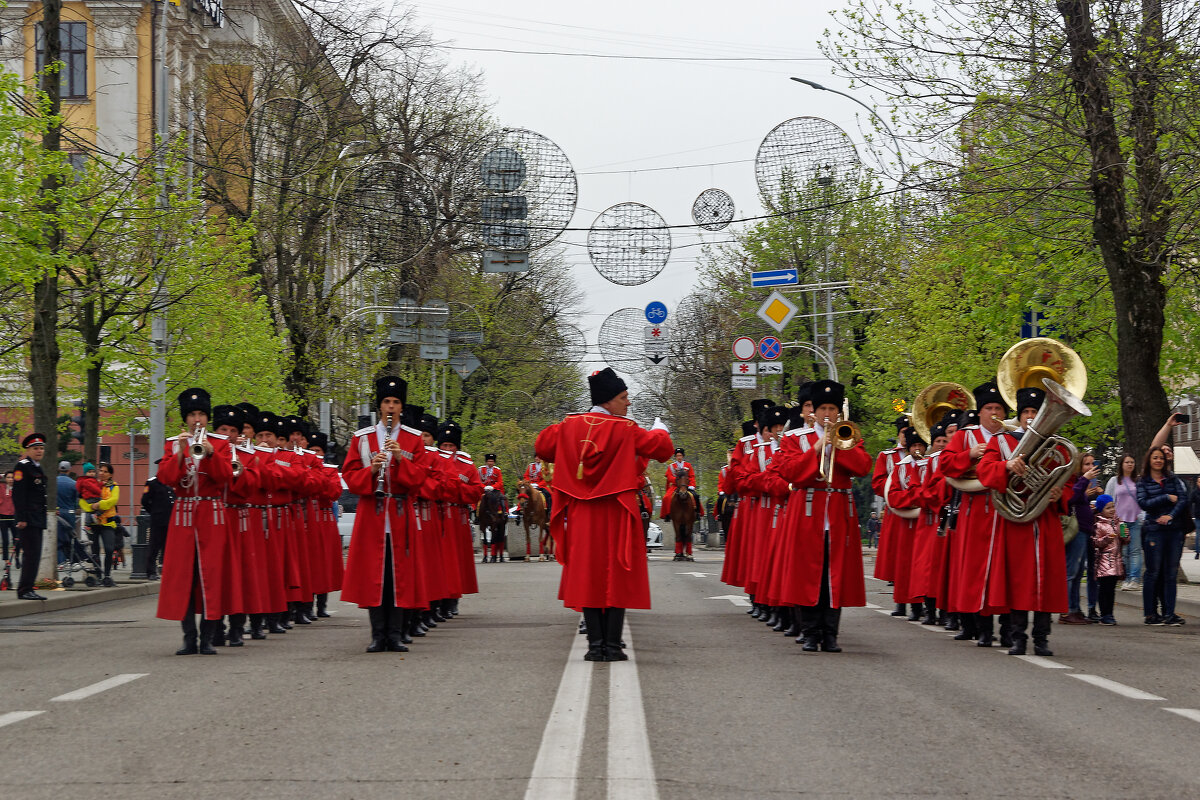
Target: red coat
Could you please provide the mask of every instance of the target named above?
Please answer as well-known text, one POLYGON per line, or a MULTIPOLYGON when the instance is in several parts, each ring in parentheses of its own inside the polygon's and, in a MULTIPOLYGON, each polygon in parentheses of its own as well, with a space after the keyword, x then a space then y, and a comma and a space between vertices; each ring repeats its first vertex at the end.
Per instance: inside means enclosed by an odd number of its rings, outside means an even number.
MULTIPOLYGON (((914 595, 911 588, 912 561, 918 523, 918 518, 909 519, 894 513, 889 514, 897 519, 892 528, 892 552, 894 559, 893 582, 893 600, 898 603, 910 603, 922 600, 923 596, 914 595)), ((906 456, 892 472, 887 499, 888 506, 895 509, 905 509, 920 505, 921 477, 918 463, 906 456)))
POLYGON ((671 501, 675 491, 675 470, 686 470, 688 477, 688 488, 695 488, 696 484, 695 472, 690 462, 677 463, 673 461, 668 463, 664 474, 666 480, 663 497, 661 502, 660 517, 665 519, 669 514, 671 501))
POLYGON ((505 492, 502 471, 498 466, 489 466, 485 464, 477 469, 482 483, 485 487, 490 486, 503 494, 505 492))
POLYGON ((242 581, 243 613, 265 613, 268 593, 268 585, 262 510, 251 506, 259 495, 262 476, 253 447, 236 447, 237 456, 243 467, 240 477, 232 478, 227 491, 228 523, 230 527, 231 539, 241 564, 242 581))
POLYGON ((861 546, 861 537, 851 490, 851 478, 868 475, 871 469, 871 459, 860 440, 853 448, 837 451, 832 485, 817 477, 821 447, 803 449, 797 437, 784 437, 784 445, 776 455, 769 468, 780 480, 792 484, 795 490, 788 502, 787 529, 784 534, 791 542, 790 559, 782 565, 782 580, 777 590, 779 600, 787 605, 817 606, 822 581, 825 543, 829 546, 829 583, 830 605, 835 608, 866 605, 861 546))
POLYGON ((536 462, 531 462, 526 468, 521 479, 532 485, 536 484, 540 487, 549 490, 552 488, 552 480, 549 469, 545 466, 536 462))
MULTIPOLYGON (((893 581, 895 572, 895 554, 893 546, 897 536, 895 529, 901 519, 888 511, 885 504, 882 518, 873 576, 878 580, 893 581)), ((872 487, 876 495, 883 497, 886 481, 905 454, 898 448, 892 448, 879 453, 876 459, 872 476, 872 487)))
POLYGON ((343 546, 333 506, 342 493, 340 473, 335 465, 325 463, 318 458, 312 475, 315 485, 311 501, 315 523, 314 540, 319 571, 314 576, 314 593, 319 594, 339 591, 342 585, 344 567, 343 546))
MULTIPOLYGON (((990 492, 986 489, 962 493, 957 520, 947 545, 947 581, 945 609, 952 612, 993 614, 1008 612, 1003 530, 991 501, 990 492)), ((978 426, 969 426, 956 432, 940 459, 940 467, 943 475, 956 478, 969 478, 976 468, 969 451, 973 445, 985 441, 984 430, 978 426)))
POLYGON ((175 490, 176 495, 163 556, 163 567, 156 615, 162 619, 183 620, 193 594, 193 576, 198 564, 200 588, 196 611, 211 621, 243 610, 241 564, 230 536, 224 499, 225 490, 232 477, 231 449, 225 438, 215 434, 208 434, 213 453, 201 459, 197 465, 177 438, 165 442, 163 459, 158 472, 158 480, 175 490))
POLYGON ((429 457, 419 431, 401 425, 393 434, 402 452, 392 454, 385 468, 384 488, 388 496, 377 499, 374 494, 378 476, 371 471, 371 458, 381 449, 382 431, 378 426, 357 431, 352 440, 341 472, 348 489, 360 497, 347 560, 341 596, 343 600, 365 607, 381 606, 386 546, 390 540, 393 574, 393 602, 399 608, 425 608, 427 596, 417 565, 421 555, 420 531, 414 508, 413 496, 425 482, 427 475, 425 460, 429 457))
POLYGON ((726 480, 727 491, 739 494, 739 502, 734 512, 726 538, 725 558, 721 580, 728 585, 743 588, 747 580, 746 556, 753 526, 753 519, 758 503, 750 497, 742 497, 743 481, 751 466, 750 460, 754 453, 754 446, 759 440, 756 434, 740 438, 732 453, 726 480))
POLYGON ((751 558, 746 590, 755 595, 757 601, 769 605, 786 605, 780 598, 779 591, 784 581, 783 576, 788 542, 786 522, 791 492, 788 484, 768 469, 782 446, 782 438, 779 443, 757 445, 755 455, 760 457, 763 469, 745 479, 744 490, 755 493, 757 498, 759 534, 756 538, 756 551, 751 558), (765 458, 759 455, 767 452, 765 458))
POLYGON ((287 599, 291 602, 308 602, 312 599, 313 576, 310 545, 310 533, 306 510, 309 478, 307 460, 304 454, 291 449, 277 449, 274 455, 276 467, 281 471, 281 483, 273 494, 276 500, 283 504, 277 511, 284 552, 285 568, 288 575, 287 599))
POLYGON ((945 560, 945 547, 947 538, 941 529, 942 511, 950 499, 950 488, 946 483, 939 467, 943 450, 926 458, 922 473, 921 489, 919 501, 922 509, 918 522, 912 560, 911 590, 914 594, 938 599, 939 603, 944 596, 943 567, 945 560))
MULTIPOLYGON (((1064 613, 1069 610, 1066 576, 1066 560, 1060 514, 1068 513, 1067 502, 1072 494, 1072 485, 1069 481, 1063 488, 1062 498, 1047 507, 1040 516, 1027 523, 1012 522, 997 514, 996 518, 1003 531, 1007 603, 1011 609, 1064 613)), ((1020 440, 1011 433, 1005 432, 992 438, 977 467, 979 480, 990 489, 1004 492, 1008 483, 1007 461, 1020 440)))
POLYGON ((645 542, 636 496, 641 473, 638 458, 666 461, 675 448, 666 430, 645 430, 630 419, 597 412, 568 415, 562 422, 550 425, 539 434, 535 446, 536 454, 545 461, 557 463, 550 529, 556 543, 556 558, 563 568, 559 597, 568 608, 650 608, 650 599, 645 542))
POLYGON ((455 553, 453 563, 457 565, 460 594, 478 593, 478 586, 474 560, 473 535, 470 523, 470 510, 478 505, 484 490, 478 472, 469 454, 461 452, 455 454, 448 469, 453 478, 450 499, 445 505, 444 527, 451 539, 455 553))
POLYGON ((422 572, 428 602, 451 598, 458 595, 458 565, 446 561, 446 546, 447 542, 443 522, 444 514, 442 508, 452 487, 446 469, 448 454, 436 448, 427 447, 426 467, 428 474, 417 501, 417 513, 421 526, 420 531, 422 558, 418 565, 422 572))

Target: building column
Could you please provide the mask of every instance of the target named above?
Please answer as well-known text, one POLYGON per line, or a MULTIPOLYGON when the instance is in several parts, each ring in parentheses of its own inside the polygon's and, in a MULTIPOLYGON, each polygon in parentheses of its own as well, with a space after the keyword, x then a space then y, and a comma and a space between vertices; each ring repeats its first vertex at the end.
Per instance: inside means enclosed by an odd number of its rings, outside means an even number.
POLYGON ((0 10, 0 66, 26 80, 31 76, 25 75, 25 58, 27 49, 24 30, 30 10, 30 3, 13 0, 0 10))
POLYGON ((94 6, 89 8, 94 23, 93 28, 95 55, 94 97, 97 127, 97 147, 103 151, 117 155, 138 156, 138 47, 137 24, 143 12, 143 6, 137 4, 125 6, 94 6))

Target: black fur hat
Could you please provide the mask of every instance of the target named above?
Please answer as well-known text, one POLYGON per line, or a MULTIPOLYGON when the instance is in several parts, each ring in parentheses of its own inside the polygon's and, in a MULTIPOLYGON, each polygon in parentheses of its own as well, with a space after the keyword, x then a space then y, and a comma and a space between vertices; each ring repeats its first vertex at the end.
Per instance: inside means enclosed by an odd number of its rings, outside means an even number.
POLYGON ((628 389, 626 384, 609 366, 604 369, 594 372, 588 379, 591 401, 594 406, 600 406, 616 397, 628 389))

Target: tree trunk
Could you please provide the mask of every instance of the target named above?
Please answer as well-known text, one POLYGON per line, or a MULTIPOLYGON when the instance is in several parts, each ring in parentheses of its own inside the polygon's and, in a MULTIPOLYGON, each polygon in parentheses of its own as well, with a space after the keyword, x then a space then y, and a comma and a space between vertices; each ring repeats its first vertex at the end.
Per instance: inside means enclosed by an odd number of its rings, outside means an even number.
MULTIPOLYGON (((29 380, 32 393, 35 428, 47 436, 49 442, 56 442, 58 409, 57 375, 60 353, 57 341, 58 309, 58 267, 56 257, 63 245, 63 233, 58 223, 58 193, 62 185, 62 175, 55 169, 48 172, 41 182, 40 198, 41 210, 48 220, 44 234, 44 247, 51 256, 50 265, 34 290, 35 311, 31 343, 29 380)), ((38 579, 56 579, 56 520, 57 494, 55 480, 47 480, 48 527, 44 539, 38 579)), ((43 40, 47 65, 59 62, 61 53, 59 29, 62 0, 43 0, 43 40)), ((61 75, 56 72, 42 75, 41 88, 49 100, 48 114, 55 119, 61 112, 61 75)), ((43 134, 42 147, 49 152, 61 151, 61 126, 54 122, 43 134)), ((43 467, 48 476, 56 476, 57 470, 49 465, 57 454, 51 446, 48 450, 49 461, 44 460, 43 467)))
MULTIPOLYGON (((1162 279, 1165 267, 1159 259, 1165 228, 1131 236, 1125 182, 1124 158, 1106 69, 1101 60, 1088 0, 1058 0, 1071 58, 1069 74, 1084 117, 1092 166, 1089 183, 1094 204, 1093 233, 1111 283, 1116 309, 1118 373, 1126 445, 1133 453, 1143 454, 1169 413, 1169 404, 1159 373, 1167 291, 1162 279), (1143 242, 1138 258, 1131 243, 1144 233, 1159 237, 1157 242, 1143 242)), ((1154 103, 1155 83, 1139 86, 1135 112, 1139 155, 1139 178, 1147 179, 1157 168, 1155 159, 1147 159, 1146 149, 1155 136, 1154 103)), ((1140 219, 1153 220, 1165 211, 1165 197, 1141 193, 1140 219)), ((1139 43, 1146 50, 1163 47, 1161 38, 1146 36, 1139 43)), ((1144 51, 1140 61, 1156 61, 1144 51)))

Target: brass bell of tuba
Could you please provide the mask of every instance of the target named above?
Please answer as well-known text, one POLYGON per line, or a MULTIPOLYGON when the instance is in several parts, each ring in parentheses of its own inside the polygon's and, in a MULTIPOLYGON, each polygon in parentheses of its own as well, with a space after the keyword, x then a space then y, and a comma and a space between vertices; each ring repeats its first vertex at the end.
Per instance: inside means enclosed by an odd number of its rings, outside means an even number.
POLYGON ((997 368, 997 384, 1002 397, 1009 408, 1016 408, 1016 391, 1023 388, 1043 388, 1043 379, 1047 378, 1059 384, 1077 399, 1085 396, 1088 383, 1086 368, 1077 353, 1068 346, 1052 338, 1040 337, 1018 341, 1002 357, 997 368))
POLYGON ((1091 416, 1090 410, 1077 396, 1057 382, 1048 378, 1041 378, 1047 394, 1036 416, 1020 439, 1009 460, 1023 456, 1028 468, 1024 476, 1009 474, 1007 488, 1003 492, 992 490, 991 497, 997 512, 1007 520, 1018 523, 1030 522, 1040 516, 1049 504, 1051 492, 1064 484, 1073 477, 1079 456, 1077 448, 1068 440, 1055 434, 1064 423, 1077 416, 1091 416))
POLYGON ((932 444, 930 437, 930 429, 949 411, 975 410, 975 402, 972 393, 964 386, 954 382, 940 381, 929 384, 918 393, 912 404, 911 421, 912 426, 924 441, 932 444))

